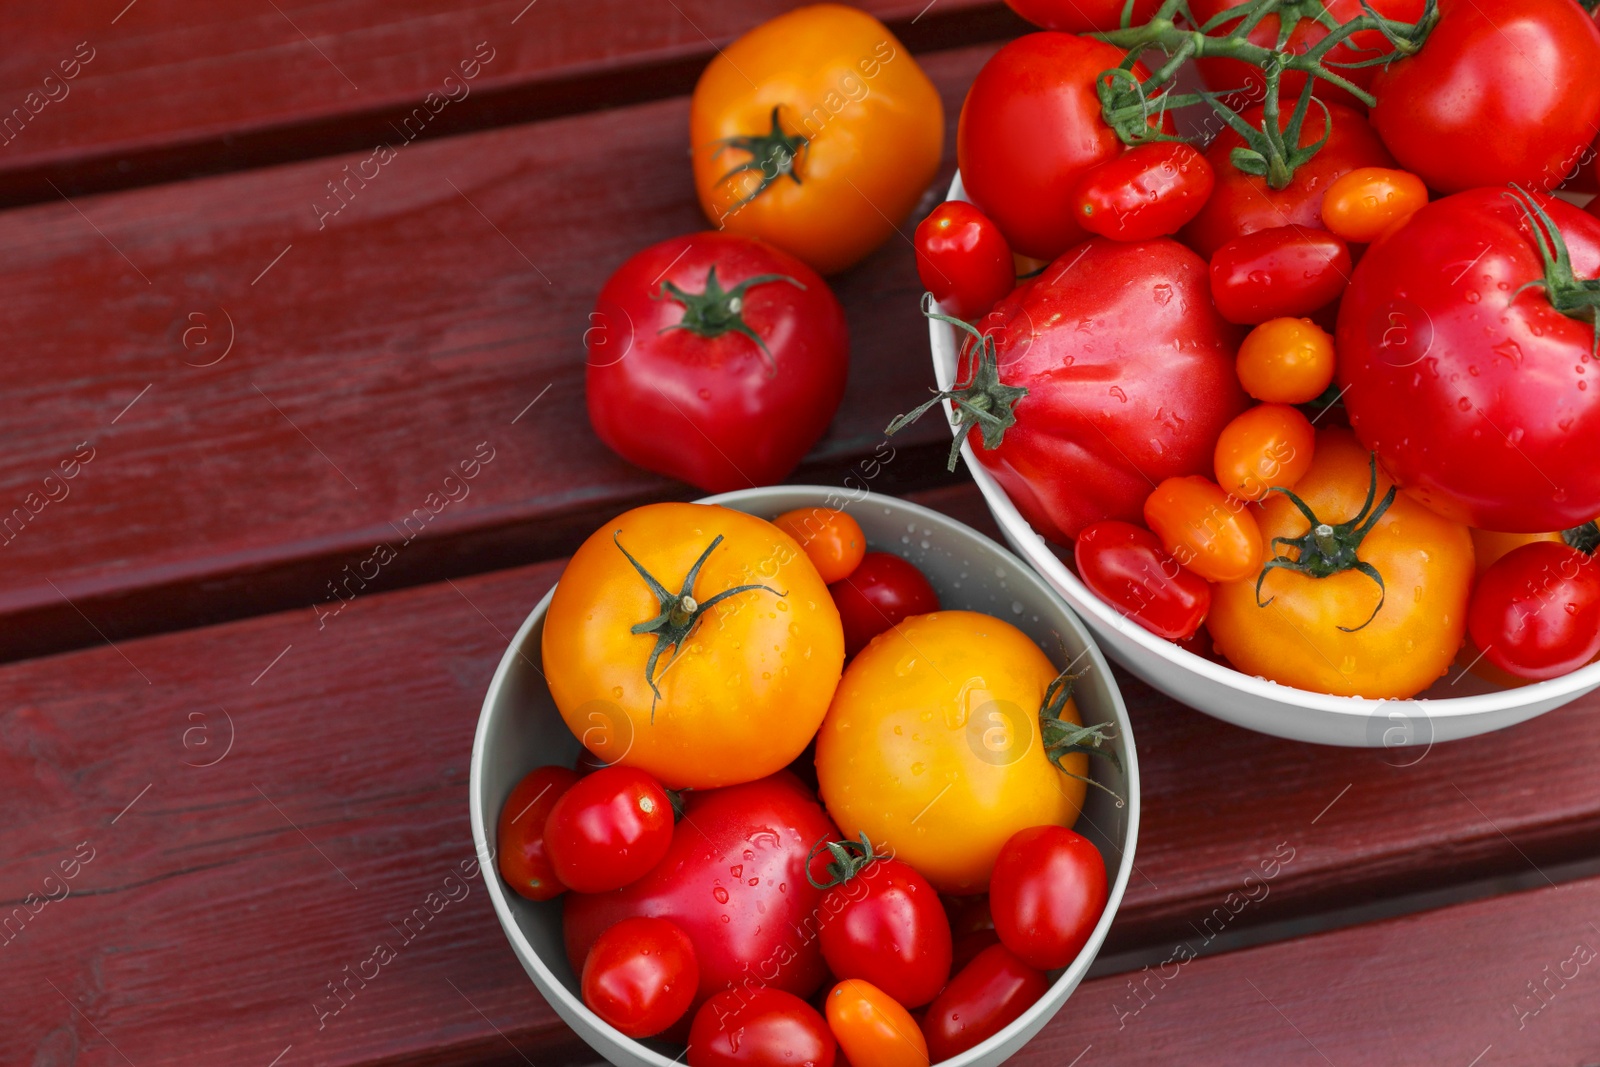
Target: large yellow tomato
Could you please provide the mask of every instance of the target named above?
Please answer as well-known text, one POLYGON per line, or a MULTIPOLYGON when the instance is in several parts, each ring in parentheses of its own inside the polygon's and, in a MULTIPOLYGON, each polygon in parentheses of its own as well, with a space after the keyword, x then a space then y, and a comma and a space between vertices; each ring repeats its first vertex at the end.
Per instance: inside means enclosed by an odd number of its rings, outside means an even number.
MULTIPOLYGON (((983 892, 1002 844, 1019 830, 1045 824, 1074 825, 1084 799, 1085 783, 1064 773, 1087 775, 1087 755, 1066 754, 1059 770, 1045 752, 1039 719, 1046 692, 1059 672, 1029 637, 1003 620, 968 611, 943 611, 911 618, 875 638, 847 668, 817 739, 816 764, 822 800, 846 838, 862 834, 918 870, 941 892, 958 894, 983 892)), ((1057 717, 1075 724, 1081 722, 1070 698, 1057 717)))
POLYGON ((692 162, 700 204, 714 227, 772 242, 825 274, 853 265, 883 242, 908 215, 939 170, 945 121, 940 95, 907 50, 882 23, 862 11, 834 4, 819 4, 790 11, 754 29, 721 51, 702 73, 692 98, 690 122, 692 162))
POLYGON ((1442 517, 1402 493, 1382 508, 1393 483, 1372 460, 1348 430, 1327 428, 1317 434, 1313 464, 1291 491, 1321 520, 1316 528, 1289 497, 1275 492, 1262 505, 1259 524, 1269 568, 1259 580, 1254 577, 1215 586, 1208 626, 1217 648, 1238 670, 1310 691, 1374 698, 1404 698, 1424 690, 1448 669, 1462 643, 1468 600, 1474 575, 1474 547, 1467 527, 1442 517), (1306 569, 1333 571, 1323 578, 1271 562, 1274 557, 1293 560, 1306 569), (1272 544, 1273 538, 1295 539, 1307 548, 1272 544), (1362 530, 1381 509, 1381 514, 1363 535, 1362 530))
POLYGON ((805 749, 826 712, 843 663, 843 634, 837 609, 814 566, 793 539, 765 520, 718 506, 666 502, 633 509, 593 533, 571 558, 559 581, 545 621, 542 642, 543 667, 553 698, 571 731, 601 760, 644 769, 672 788, 711 788, 759 779, 784 767, 805 749))

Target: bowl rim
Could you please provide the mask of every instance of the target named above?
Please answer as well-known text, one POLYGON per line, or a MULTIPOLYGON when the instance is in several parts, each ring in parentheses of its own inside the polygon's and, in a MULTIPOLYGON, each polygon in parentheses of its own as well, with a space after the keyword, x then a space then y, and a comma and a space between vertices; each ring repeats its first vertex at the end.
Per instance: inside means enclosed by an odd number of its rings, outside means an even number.
MULTIPOLYGON (((1281 705, 1367 719, 1380 707, 1404 707, 1427 719, 1465 718, 1517 709, 1580 694, 1600 686, 1600 659, 1554 679, 1462 697, 1376 698, 1319 693, 1245 674, 1235 668, 1218 664, 1151 633, 1096 596, 1068 569, 1015 507, 1008 494, 977 461, 968 439, 963 439, 960 449, 964 462, 1003 532, 1028 563, 1062 594, 1074 610, 1084 613, 1166 663, 1241 694, 1281 705)), ((937 384, 942 391, 953 385, 957 347, 953 326, 932 319, 928 320, 931 353, 937 384)), ((958 169, 948 189, 948 198, 969 201, 958 169)), ((953 435, 957 425, 950 400, 940 402, 953 435)))
MULTIPOLYGON (((1051 982, 1047 991, 1016 1019, 984 1041, 941 1063, 962 1066, 978 1062, 1025 1032, 1037 1032, 1064 1005, 1097 958, 1126 893, 1134 868, 1141 816, 1141 780, 1131 719, 1118 683, 1095 636, 1051 583, 1001 542, 947 515, 906 499, 866 491, 844 490, 849 496, 847 507, 890 506, 931 524, 950 527, 976 538, 1002 557, 1060 609, 1060 622, 1082 641, 1091 666, 1104 677, 1111 702, 1107 710, 1117 722, 1123 744, 1126 818, 1126 836, 1104 910, 1083 949, 1051 982)), ((627 1037, 599 1017, 555 975, 529 941, 511 912, 487 829, 483 799, 483 770, 488 732, 508 676, 533 630, 544 621, 558 581, 536 603, 510 640, 489 683, 475 730, 469 770, 469 819, 476 851, 493 910, 519 961, 533 970, 535 985, 561 1018, 584 1037, 574 1018, 628 1049, 636 1058, 655 1067, 682 1067, 682 1061, 670 1059, 640 1040, 627 1037)), ((816 493, 819 497, 840 496, 840 488, 796 483, 732 491, 699 498, 692 503, 719 505, 777 492, 816 493)))

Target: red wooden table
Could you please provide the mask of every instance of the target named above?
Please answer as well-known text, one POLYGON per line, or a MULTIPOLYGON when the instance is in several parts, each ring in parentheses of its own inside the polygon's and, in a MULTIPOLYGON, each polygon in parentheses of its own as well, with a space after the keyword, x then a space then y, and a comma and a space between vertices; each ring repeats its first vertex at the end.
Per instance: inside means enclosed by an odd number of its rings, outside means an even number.
MULTIPOLYGON (((94 0, 8 12, 11 44, 0 57, 0 322, 9 344, 0 405, 0 1064, 557 1065, 594 1059, 537 995, 504 942, 479 879, 413 935, 377 978, 336 1000, 330 989, 471 856, 466 768, 480 697, 508 637, 588 529, 631 504, 693 493, 619 462, 594 440, 582 411, 581 336, 600 281, 636 247, 702 225, 684 159, 687 93, 708 54, 790 0, 509 0, 498 2, 94 0), (458 460, 492 455, 466 497, 434 512, 423 504, 458 460), (391 164, 345 199, 329 194, 376 144, 404 141, 391 164), (382 542, 396 553, 350 602, 334 596, 382 542), (420 124, 415 109, 450 76, 469 90, 420 124)), ((1592 1064, 1600 1062, 1600 785, 1593 698, 1499 735, 1396 756, 1289 744, 1223 726, 1124 677, 1147 788, 1137 874, 1094 976, 1017 1062, 1042 1064, 1592 1064)), ((931 382, 909 252, 896 241, 835 281, 853 331, 852 381, 839 417, 795 479, 839 484, 931 382)), ((996 2, 870 0, 942 88, 950 121, 983 58, 1021 26, 996 2)), ((992 531, 975 490, 943 469, 942 431, 930 421, 901 436, 871 488, 910 496, 992 531)))

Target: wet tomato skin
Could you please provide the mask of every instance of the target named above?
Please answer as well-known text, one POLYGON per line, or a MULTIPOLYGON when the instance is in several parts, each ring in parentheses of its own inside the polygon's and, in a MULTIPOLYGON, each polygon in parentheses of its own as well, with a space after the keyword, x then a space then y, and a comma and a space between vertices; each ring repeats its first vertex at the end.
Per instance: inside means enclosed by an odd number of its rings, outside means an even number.
POLYGON ((1016 833, 1004 846, 996 862, 990 889, 990 900, 997 933, 1003 945, 1029 965, 1044 971, 1068 966, 1084 948, 1103 914, 1110 894, 1104 858, 1090 841, 1064 826, 1038 826, 1016 833))
POLYGON ((688 1035, 688 1067, 832 1067, 838 1060, 836 1042, 821 1014, 800 998, 772 987, 737 987, 724 990, 707 1000, 695 1016, 688 1035))
POLYGON ((1044 973, 1026 964, 1002 945, 997 944, 985 949, 952 978, 924 1015, 923 1026, 931 1060, 941 1062, 979 1044, 1011 1023, 1048 991, 1049 983, 1044 973))
POLYGON ((551 864, 545 842, 545 827, 549 813, 561 796, 578 781, 579 773, 568 768, 552 765, 535 769, 522 779, 509 795, 500 815, 497 828, 497 860, 502 877, 521 895, 532 900, 551 900, 566 890, 551 864))
POLYGON ((907 864, 890 858, 879 858, 866 866, 848 881, 829 890, 824 898, 820 934, 821 951, 835 977, 865 979, 908 1008, 929 1003, 944 985, 950 973, 952 953, 951 927, 937 895, 928 880, 907 864))
POLYGON ((673 807, 663 787, 646 772, 632 767, 610 766, 586 775, 567 790, 552 809, 545 827, 546 848, 557 876, 571 889, 591 894, 620 888, 642 877, 666 854, 673 832, 673 807))
POLYGON ((586 956, 580 982, 584 1002, 608 1023, 629 1037, 640 1038, 661 1033, 685 1015, 696 993, 699 979, 693 947, 686 934, 675 924, 666 919, 638 917, 623 920, 603 933, 586 956))
POLYGON ((1086 527, 1074 543, 1074 559, 1079 576, 1093 593, 1153 633, 1168 640, 1183 640, 1198 631, 1211 604, 1210 584, 1192 572, 1183 568, 1165 551, 1156 535, 1143 527, 1118 520, 1106 520, 1086 527))
POLYGON ((913 240, 919 279, 947 313, 971 321, 986 312, 1017 284, 1012 252, 998 226, 973 205, 963 201, 945 201, 917 226, 913 240))
POLYGON ((1219 248, 1210 259, 1211 292, 1219 313, 1230 322, 1252 326, 1275 318, 1305 316, 1336 301, 1348 283, 1353 266, 1346 242, 1331 232, 1287 226, 1261 230, 1236 238, 1219 248))
POLYGON ((1600 561, 1564 543, 1538 541, 1516 548, 1487 568, 1474 589, 1468 612, 1468 630, 1473 642, 1494 665, 1522 679, 1541 680, 1558 677, 1591 662, 1600 652, 1600 561))
POLYGON ((930 613, 939 610, 938 595, 926 578, 914 565, 891 553, 867 552, 852 573, 828 587, 840 615, 844 631, 846 655, 853 656, 875 636, 893 627, 907 617, 930 613))
POLYGON ((1091 233, 1122 241, 1138 241, 1176 233, 1202 209, 1215 184, 1213 168, 1199 152, 1187 143, 1162 141, 1136 146, 1086 172, 1075 184, 1072 195, 1078 224, 1091 233))

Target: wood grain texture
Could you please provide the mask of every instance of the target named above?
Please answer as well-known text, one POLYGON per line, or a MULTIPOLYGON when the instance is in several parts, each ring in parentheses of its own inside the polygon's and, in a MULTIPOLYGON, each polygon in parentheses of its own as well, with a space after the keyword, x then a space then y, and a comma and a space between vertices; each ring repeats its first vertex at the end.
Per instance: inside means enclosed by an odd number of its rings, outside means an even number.
MULTIPOLYGON (((24 340, 0 387, 0 524, 0 619, 0 659, 320 602, 382 542, 396 550, 377 578, 391 587, 543 559, 569 551, 591 526, 630 503, 696 493, 619 461, 593 437, 584 408, 584 342, 595 295, 611 270, 644 245, 706 225, 694 199, 685 153, 686 101, 679 99, 402 147, 369 181, 344 185, 364 154, 8 212, 0 280, 9 293, 0 314, 6 336, 24 340), (493 451, 466 497, 435 509, 445 478, 482 448, 493 451), (70 482, 43 479, 82 449, 92 457, 70 482)), ((800 477, 837 479, 882 443, 886 422, 923 399, 932 380, 910 244, 897 240, 834 281, 850 326, 853 360, 846 400, 800 477)), ((881 486, 891 490, 943 480, 943 427, 931 418, 896 438, 881 486)), ((991 47, 932 55, 925 66, 943 90, 950 128, 946 167, 928 196, 931 207, 953 168, 953 129, 964 89, 991 47)))
MULTIPOLYGON (((521 1062, 508 1040, 542 1067, 587 1059, 532 989, 506 945, 476 879, 333 1017, 328 986, 366 957, 472 853, 466 806, 467 760, 481 696, 508 637, 561 569, 555 562, 386 594, 360 596, 324 624, 308 609, 0 667, 0 780, 8 783, 0 840, 0 899, 9 911, 27 896, 61 892, 46 880, 82 841, 94 850, 61 900, 44 906, 2 945, 6 1006, 0 1013, 0 1062, 71 1062, 120 1063, 111 1041, 139 1067, 190 1062, 265 1064, 292 1044, 284 1065, 521 1062)), ((1600 851, 1600 796, 1584 754, 1592 750, 1593 700, 1490 738, 1437 747, 1411 769, 1383 768, 1376 754, 1289 745, 1233 729, 1138 690, 1125 676, 1146 788, 1137 875, 1113 932, 1117 946, 1162 946, 1383 893, 1600 851)), ((1327 950, 1337 969, 1289 944, 1255 980, 1267 994, 1314 988, 1329 973, 1363 996, 1383 980, 1430 990, 1416 1011, 1431 1018, 1451 1007, 1449 986, 1425 982, 1427 969, 1521 983, 1524 954, 1554 957, 1542 901, 1567 901, 1565 889, 1499 923, 1496 939, 1537 931, 1496 971, 1492 938, 1460 967, 1450 939, 1381 934, 1327 950), (1381 950, 1395 965, 1360 973, 1381 950)), ((1139 1016, 1161 1040, 1119 1047, 1135 1063, 1166 1048, 1201 1057, 1209 1033, 1239 1062, 1271 1062, 1288 1040, 1236 1003, 1238 982, 1198 978, 1223 962, 1189 963, 1174 993, 1199 998, 1165 1023, 1154 1005, 1139 1016), (1242 1017, 1238 1028, 1204 1020, 1242 1017)), ((1104 1021, 1126 980, 1090 984, 1041 1062, 1066 1063, 1088 1042, 1128 1041, 1104 1021)), ((1279 1005, 1292 1019, 1307 1010, 1322 1034, 1367 1032, 1354 999, 1318 1007, 1308 990, 1279 1005)), ((962 518, 983 516, 969 488, 919 497, 962 518)))
MULTIPOLYGON (((9 129, 0 124, 0 205, 91 192, 368 148, 398 122, 486 43, 495 56, 429 130, 432 137, 687 93, 713 51, 768 18, 799 5, 799 0, 687 0, 643 4, 625 0, 478 0, 465 4, 431 0, 292 0, 240 5, 188 0, 93 0, 89 3, 34 5, 7 18, 13 34, 0 64, 0 118, 22 107, 9 129), (68 63, 82 45, 90 60, 79 69, 68 63)), ((950 47, 1015 35, 1027 27, 996 0, 868 0, 860 5, 886 21, 913 50, 950 47)))

